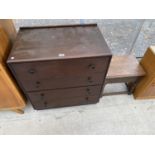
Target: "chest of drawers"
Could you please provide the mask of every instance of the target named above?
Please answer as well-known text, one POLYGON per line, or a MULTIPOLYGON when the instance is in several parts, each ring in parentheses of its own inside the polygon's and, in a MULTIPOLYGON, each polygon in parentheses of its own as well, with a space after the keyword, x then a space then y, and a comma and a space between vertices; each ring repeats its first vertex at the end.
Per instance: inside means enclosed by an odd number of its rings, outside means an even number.
POLYGON ((38 27, 29 27, 21 28, 18 34, 12 50, 8 58, 7 63, 15 78, 18 83, 24 92, 31 102, 34 108, 39 110, 43 109, 87 104, 96 103, 98 102, 102 91, 102 87, 104 83, 106 74, 108 69, 111 58, 111 54, 109 49, 103 37, 96 24, 91 24, 87 25, 76 25, 60 26, 38 27))

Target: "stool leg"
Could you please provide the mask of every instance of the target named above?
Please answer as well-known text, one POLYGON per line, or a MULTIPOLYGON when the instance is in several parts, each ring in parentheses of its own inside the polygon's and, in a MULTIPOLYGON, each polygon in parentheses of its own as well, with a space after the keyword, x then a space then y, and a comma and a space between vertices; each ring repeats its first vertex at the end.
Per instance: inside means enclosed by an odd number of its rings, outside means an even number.
POLYGON ((131 83, 126 83, 126 84, 128 91, 128 95, 131 95, 134 90, 134 86, 133 83, 129 82, 131 83))
POLYGON ((134 91, 136 86, 136 82, 129 82, 131 83, 126 83, 126 84, 128 91, 128 95, 132 95, 134 91))

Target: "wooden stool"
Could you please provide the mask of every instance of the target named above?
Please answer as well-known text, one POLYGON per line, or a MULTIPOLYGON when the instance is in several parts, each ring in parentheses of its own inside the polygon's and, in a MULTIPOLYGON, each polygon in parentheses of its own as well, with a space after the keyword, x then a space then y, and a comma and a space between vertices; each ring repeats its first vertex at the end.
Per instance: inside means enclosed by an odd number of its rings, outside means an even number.
POLYGON ((145 73, 143 69, 138 62, 136 58, 132 55, 127 55, 125 56, 113 56, 111 61, 110 65, 106 78, 106 84, 113 83, 125 83, 128 89, 128 91, 126 92, 122 92, 106 93, 102 95, 104 96, 108 95, 123 94, 125 93, 132 94, 139 79, 145 75, 145 73))
POLYGON ((0 109, 3 110, 11 110, 21 114, 21 113, 25 113, 23 112, 23 108, 24 108, 26 103, 22 93, 21 92, 17 86, 10 73, 6 66, 5 62, 9 52, 11 48, 11 42, 7 34, 1 26, 0 28, 0 109))
POLYGON ((136 87, 135 92, 134 90, 134 95, 135 99, 146 99, 155 98, 155 46, 152 46, 148 48, 143 58, 141 59, 140 64, 142 65, 146 72, 146 76, 142 78, 136 87))

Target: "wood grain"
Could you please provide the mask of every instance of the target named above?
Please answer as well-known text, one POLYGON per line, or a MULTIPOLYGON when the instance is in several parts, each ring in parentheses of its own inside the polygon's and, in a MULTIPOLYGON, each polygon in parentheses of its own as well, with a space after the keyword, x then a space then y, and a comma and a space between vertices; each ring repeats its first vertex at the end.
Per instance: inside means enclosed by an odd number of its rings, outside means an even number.
MULTIPOLYGON (((125 83, 128 89, 128 94, 132 94, 134 90, 137 83, 141 78, 142 77, 146 74, 144 70, 141 65, 140 65, 135 57, 136 56, 130 55, 126 55, 124 56, 113 56, 111 61, 109 69, 106 77, 106 81, 105 84, 112 83, 125 83)), ((104 96, 109 94, 103 94, 104 96)), ((115 93, 118 94, 118 92, 115 93)))
POLYGON ((17 87, 17 86, 13 80, 10 74, 4 64, 0 63, 0 87, 1 85, 0 90, 0 108, 5 109, 23 109, 25 106, 25 102, 24 98, 23 98, 21 93, 17 87))
POLYGON ((140 63, 141 63, 141 64, 145 70, 146 72, 146 76, 142 78, 140 82, 138 84, 135 90, 134 95, 135 99, 150 99, 155 98, 155 46, 152 46, 148 48, 145 54, 140 63))
POLYGON ((78 87, 74 88, 58 89, 53 90, 43 91, 28 93, 28 97, 29 97, 34 107, 34 108, 38 108, 34 105, 39 105, 39 104, 43 106, 45 102, 47 103, 49 107, 59 107, 64 105, 66 106, 70 106, 75 104, 79 102, 76 101, 76 99, 81 99, 87 103, 87 100, 90 100, 88 99, 93 97, 91 96, 96 96, 96 100, 98 100, 98 95, 101 88, 101 85, 96 85, 96 86, 78 87), (68 104, 67 102, 68 100, 68 104), (74 104, 73 102, 74 100, 74 104))
POLYGON ((13 48, 8 58, 7 62, 16 80, 30 100, 34 108, 39 110, 43 109, 67 106, 81 105, 85 104, 96 103, 99 99, 102 91, 102 87, 105 81, 105 77, 108 69, 111 58, 111 53, 103 37, 96 24, 92 25, 88 24, 89 25, 79 25, 57 26, 39 27, 25 28, 21 28, 18 34, 13 48), (94 90, 92 95, 87 94, 86 90, 81 88, 85 87, 85 88, 89 87, 99 85, 99 89, 94 90), (45 91, 44 101, 42 101, 39 94, 45 91))
POLYGON ((0 109, 11 110, 20 110, 24 108, 26 103, 22 93, 21 92, 14 81, 9 71, 6 66, 5 62, 5 58, 6 58, 9 52, 10 48, 10 43, 9 38, 1 26, 0 29, 0 93, 0 109))
POLYGON ((50 27, 36 28, 35 27, 29 28, 21 28, 18 33, 16 41, 14 45, 13 51, 11 53, 9 57, 8 62, 25 62, 36 61, 53 60, 82 58, 95 57, 99 56, 97 57, 108 55, 106 56, 111 56, 110 51, 110 50, 97 25, 92 25, 94 26, 87 24, 89 25, 67 26, 50 27), (16 58, 12 61, 10 58, 12 57, 16 58))
POLYGON ((103 78, 106 74, 107 64, 109 64, 109 58, 107 57, 101 57, 99 58, 77 59, 64 60, 54 61, 35 62, 25 63, 19 63, 11 64, 11 67, 19 82, 26 91, 33 91, 51 89, 55 89, 60 88, 84 86, 91 85, 102 84, 103 80, 103 78))
POLYGON ((113 56, 111 61, 110 65, 107 75, 106 79, 107 77, 107 79, 118 78, 124 78, 143 76, 145 75, 145 71, 144 70, 138 62, 136 58, 134 57, 136 56, 130 55, 126 55, 124 56, 113 56))
POLYGON ((3 60, 4 62, 9 52, 11 46, 10 43, 9 38, 6 33, 0 25, 0 59, 1 63, 3 60))
POLYGON ((9 37, 9 41, 10 39, 12 46, 13 44, 17 34, 16 31, 14 24, 12 19, 0 19, 0 25, 9 37))

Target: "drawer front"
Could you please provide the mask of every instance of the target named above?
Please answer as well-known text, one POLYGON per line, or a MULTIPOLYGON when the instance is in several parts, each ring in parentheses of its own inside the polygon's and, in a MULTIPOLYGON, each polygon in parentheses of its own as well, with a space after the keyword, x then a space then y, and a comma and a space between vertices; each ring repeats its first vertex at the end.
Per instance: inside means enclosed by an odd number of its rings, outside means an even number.
POLYGON ((109 58, 110 57, 101 57, 99 58, 80 59, 74 59, 49 61, 41 61, 31 62, 21 63, 11 64, 14 70, 18 76, 25 76, 25 75, 31 78, 31 77, 35 76, 44 77, 52 76, 55 77, 59 77, 75 74, 73 75, 78 75, 81 73, 85 73, 85 74, 89 73, 102 72, 106 70, 107 65, 109 58))
POLYGON ((40 109, 55 108, 59 107, 72 106, 85 104, 89 104, 98 102, 99 98, 99 95, 101 90, 101 86, 88 86, 90 87, 85 87, 66 89, 59 89, 55 90, 43 91, 38 92, 28 93, 28 96, 34 108, 40 110, 40 109))
POLYGON ((34 109, 39 110, 41 110, 53 108, 58 108, 62 107, 75 106, 81 105, 92 104, 99 102, 99 100, 97 96, 92 96, 88 97, 75 97, 62 99, 54 100, 50 100, 43 102, 44 101, 36 102, 37 103, 32 102, 32 104, 34 108, 34 109))
POLYGON ((46 79, 47 78, 39 79, 39 77, 36 81, 36 79, 30 79, 32 80, 26 79, 25 78, 24 88, 29 92, 42 90, 53 89, 63 88, 72 87, 80 87, 90 85, 95 85, 102 84, 104 78, 102 73, 96 73, 96 74, 88 76, 80 75, 82 76, 72 76, 68 77, 68 76, 60 78, 50 78, 50 77, 46 79))
POLYGON ((71 88, 62 89, 50 90, 45 90, 47 91, 43 90, 38 92, 34 92, 28 93, 28 95, 32 102, 38 102, 43 99, 43 100, 46 99, 50 98, 51 99, 69 98, 72 97, 91 96, 98 95, 98 97, 101 91, 101 85, 96 85, 98 86, 89 86, 85 87, 71 88))
POLYGON ((61 61, 60 60, 56 61, 52 61, 45 62, 47 61, 28 63, 23 63, 11 64, 11 68, 13 69, 13 72, 17 80, 23 87, 26 91, 32 91, 46 89, 52 89, 69 87, 73 87, 91 85, 102 84, 105 76, 109 61, 109 57, 104 57, 102 58, 80 59, 61 61))

